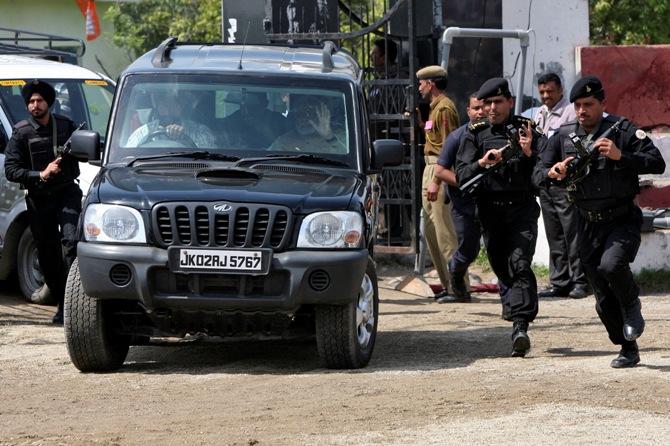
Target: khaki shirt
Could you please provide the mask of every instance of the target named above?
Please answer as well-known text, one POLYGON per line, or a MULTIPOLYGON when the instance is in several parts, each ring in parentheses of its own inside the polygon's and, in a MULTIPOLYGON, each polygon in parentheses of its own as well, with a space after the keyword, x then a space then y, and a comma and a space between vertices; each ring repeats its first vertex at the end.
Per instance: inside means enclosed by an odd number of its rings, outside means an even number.
POLYGON ((425 124, 425 139, 424 156, 439 156, 444 141, 448 134, 460 126, 459 118, 453 102, 445 95, 441 94, 430 103, 430 110, 428 120, 425 124))

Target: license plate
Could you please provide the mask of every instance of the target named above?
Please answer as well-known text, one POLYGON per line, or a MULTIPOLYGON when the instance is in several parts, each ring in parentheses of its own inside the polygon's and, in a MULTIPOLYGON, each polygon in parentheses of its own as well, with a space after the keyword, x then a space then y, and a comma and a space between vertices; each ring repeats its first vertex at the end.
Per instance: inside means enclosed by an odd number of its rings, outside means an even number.
POLYGON ((269 262, 263 260, 268 257, 263 250, 238 250, 216 249, 193 249, 181 248, 172 250, 170 257, 173 270, 178 271, 209 272, 224 272, 257 273, 261 274, 266 272, 269 262))

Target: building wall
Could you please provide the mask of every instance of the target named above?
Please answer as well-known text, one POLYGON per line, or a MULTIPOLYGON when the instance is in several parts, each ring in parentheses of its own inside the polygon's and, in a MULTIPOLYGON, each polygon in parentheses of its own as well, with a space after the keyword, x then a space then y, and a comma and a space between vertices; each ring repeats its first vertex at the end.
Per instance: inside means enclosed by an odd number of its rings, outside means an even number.
MULTIPOLYGON (((576 79, 575 50, 578 46, 585 46, 589 44, 589 20, 587 0, 560 0, 556 2, 524 0, 503 0, 502 17, 503 29, 534 29, 535 38, 531 35, 525 73, 524 94, 537 98, 536 81, 539 75, 547 71, 553 71, 561 76, 568 91, 576 79), (529 21, 529 7, 531 8, 529 21)), ((518 39, 503 39, 503 67, 505 77, 515 73, 515 63, 520 50, 518 39)), ((511 83, 512 88, 516 88, 520 69, 519 65, 511 83)))
POLYGON ((125 51, 113 45, 112 40, 113 28, 111 22, 105 20, 105 12, 114 2, 96 0, 96 7, 101 27, 101 35, 96 39, 87 43, 85 39, 85 21, 75 0, 33 0, 29 2, 14 0, 0 0, 0 27, 18 29, 35 32, 44 33, 76 38, 84 40, 86 44, 86 51, 81 61, 82 66, 98 72, 104 73, 116 80, 119 74, 131 61, 125 51))

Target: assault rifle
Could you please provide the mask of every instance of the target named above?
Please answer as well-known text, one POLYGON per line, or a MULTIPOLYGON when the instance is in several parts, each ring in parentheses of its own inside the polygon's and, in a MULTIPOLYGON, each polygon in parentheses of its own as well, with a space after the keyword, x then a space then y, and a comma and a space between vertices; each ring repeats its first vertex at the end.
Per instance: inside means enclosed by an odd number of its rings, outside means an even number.
MULTIPOLYGON (((581 182, 589 175, 591 163, 599 158, 599 150, 594 145, 597 140, 590 141, 587 147, 584 146, 580 138, 573 132, 568 135, 571 142, 577 152, 575 158, 571 160, 567 167, 567 173, 565 178, 562 183, 568 186, 573 186, 581 182)), ((614 132, 619 130, 619 127, 625 118, 621 118, 608 129, 597 139, 607 138, 614 132)), ((559 173, 556 167, 554 172, 559 173)))
MULTIPOLYGON (((64 158, 68 156, 71 151, 71 140, 74 133, 74 130, 73 133, 63 145, 56 148, 56 151, 57 157, 64 158)), ((80 130, 86 123, 84 120, 75 130, 75 131, 80 130)))
MULTIPOLYGON (((465 193, 471 194, 475 192, 485 177, 491 173, 496 171, 510 163, 510 161, 523 151, 519 142, 519 132, 512 124, 508 124, 505 131, 508 142, 506 145, 499 149, 501 151, 502 157, 501 161, 493 165, 488 165, 484 171, 478 174, 460 186, 460 190, 465 193)), ((489 160, 494 160, 495 158, 491 153, 489 156, 489 160)))

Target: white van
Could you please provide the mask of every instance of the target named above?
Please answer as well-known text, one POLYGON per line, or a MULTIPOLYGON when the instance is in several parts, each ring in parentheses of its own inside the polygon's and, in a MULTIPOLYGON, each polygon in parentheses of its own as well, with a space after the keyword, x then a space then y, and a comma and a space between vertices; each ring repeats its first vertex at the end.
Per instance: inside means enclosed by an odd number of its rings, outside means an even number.
MULTIPOLYGON (((67 116, 78 125, 85 121, 83 128, 93 130, 105 136, 115 87, 114 82, 107 77, 79 66, 32 57, 15 55, 0 55, 0 148, 0 280, 4 280, 16 270, 22 293, 30 300, 34 290, 41 286, 43 281, 37 258, 35 245, 29 228, 24 197, 24 191, 19 189, 19 184, 9 182, 4 175, 4 150, 11 135, 13 125, 29 116, 20 90, 26 82, 33 79, 39 79, 49 83, 56 89, 56 100, 50 111, 67 116)), ((79 180, 82 191, 86 194, 90 184, 97 172, 98 168, 87 163, 80 163, 81 174, 79 180)))

